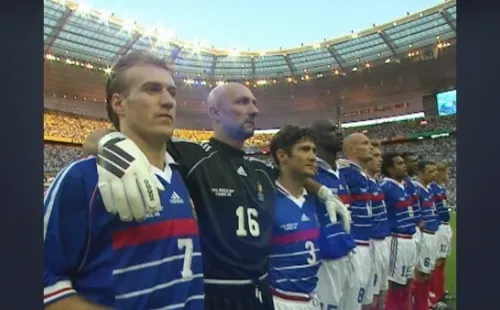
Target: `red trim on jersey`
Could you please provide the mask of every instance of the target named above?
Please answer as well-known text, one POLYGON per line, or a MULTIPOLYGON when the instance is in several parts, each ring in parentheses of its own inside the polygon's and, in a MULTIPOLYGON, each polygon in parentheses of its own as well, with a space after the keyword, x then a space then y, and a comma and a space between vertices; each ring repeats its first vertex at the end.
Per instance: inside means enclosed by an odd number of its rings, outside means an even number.
POLYGON ((413 206, 413 202, 410 200, 406 200, 402 201, 397 201, 395 206, 397 207, 395 208, 402 208, 409 207, 413 206))
POLYGON ((279 292, 272 288, 271 289, 272 295, 277 296, 275 297, 281 298, 286 300, 295 301, 309 302, 311 299, 311 297, 301 296, 291 295, 279 292))
POLYGON ((352 198, 348 195, 344 194, 339 194, 338 196, 344 204, 350 204, 350 198, 352 198))
POLYGON ((408 239, 413 239, 413 235, 409 235, 396 233, 393 233, 392 236, 397 238, 408 239))
POLYGON ((372 194, 371 200, 374 201, 381 201, 385 199, 385 197, 383 193, 380 193, 376 194, 372 194))
POLYGON ((112 245, 115 250, 121 248, 135 246, 146 243, 159 241, 163 239, 188 235, 198 235, 198 227, 196 221, 193 219, 175 219, 173 220, 166 220, 150 224, 146 224, 113 233, 112 240, 112 245))
POLYGON ((313 229, 305 230, 287 234, 279 236, 274 236, 272 239, 272 244, 275 245, 281 245, 291 243, 299 242, 313 239, 317 239, 319 236, 319 229, 315 228, 313 229))
POLYGON ((54 292, 47 294, 44 295, 44 299, 47 299, 59 294, 69 291, 71 291, 74 289, 70 287, 67 288, 63 288, 54 292))
POLYGON ((420 204, 421 207, 425 207, 429 208, 434 206, 434 203, 431 201, 422 201, 420 204))
POLYGON ((352 200, 371 201, 372 195, 371 193, 367 193, 365 194, 355 194, 351 195, 352 200))

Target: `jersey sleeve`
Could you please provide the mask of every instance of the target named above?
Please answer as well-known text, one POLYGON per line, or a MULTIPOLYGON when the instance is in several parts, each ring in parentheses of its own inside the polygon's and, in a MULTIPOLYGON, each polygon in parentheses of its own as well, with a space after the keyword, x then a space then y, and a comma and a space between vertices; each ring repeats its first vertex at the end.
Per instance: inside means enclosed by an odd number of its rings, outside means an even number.
POLYGON ((74 164, 61 171, 48 190, 44 200, 44 293, 44 304, 47 305, 72 295, 77 294, 71 282, 76 276, 78 268, 82 261, 88 232, 88 206, 83 175, 74 164))
POLYGON ((247 158, 252 164, 256 170, 260 170, 267 174, 268 176, 273 182, 276 181, 279 175, 279 170, 272 164, 265 163, 265 162, 258 159, 256 159, 252 157, 247 157, 247 158))
POLYGON ((196 164, 209 155, 208 150, 198 143, 192 141, 172 139, 167 145, 167 151, 173 158, 179 166, 179 169, 183 177, 186 177, 190 171, 194 168, 196 164))

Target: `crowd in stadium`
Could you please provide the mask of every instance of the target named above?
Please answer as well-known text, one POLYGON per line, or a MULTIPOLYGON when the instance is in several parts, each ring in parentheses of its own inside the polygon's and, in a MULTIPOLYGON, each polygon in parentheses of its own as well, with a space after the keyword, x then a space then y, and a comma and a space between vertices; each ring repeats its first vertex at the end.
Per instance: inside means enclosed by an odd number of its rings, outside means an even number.
MULTIPOLYGON (((45 136, 52 140, 71 141, 75 144, 58 144, 46 143, 44 151, 45 158, 44 162, 45 182, 47 186, 60 169, 77 158, 81 157, 81 148, 77 144, 82 143, 89 134, 97 129, 111 126, 108 121, 88 118, 81 116, 50 111, 46 111, 44 115, 44 128, 45 136)), ((349 134, 355 132, 363 132, 371 138, 386 139, 393 137, 439 130, 456 130, 455 116, 448 116, 428 121, 422 125, 422 120, 410 120, 378 124, 369 126, 345 128, 344 133, 349 134)), ((405 143, 385 144, 384 151, 415 152, 421 156, 428 156, 432 153, 431 158, 439 162, 447 162, 451 165, 450 203, 455 205, 455 179, 456 143, 455 136, 405 143)), ((175 138, 197 141, 205 141, 210 138, 211 132, 198 130, 176 129, 175 138)), ((272 134, 256 134, 253 138, 249 139, 246 144, 248 148, 267 148, 272 134)), ((271 159, 270 156, 259 156, 259 158, 267 161, 271 159)))

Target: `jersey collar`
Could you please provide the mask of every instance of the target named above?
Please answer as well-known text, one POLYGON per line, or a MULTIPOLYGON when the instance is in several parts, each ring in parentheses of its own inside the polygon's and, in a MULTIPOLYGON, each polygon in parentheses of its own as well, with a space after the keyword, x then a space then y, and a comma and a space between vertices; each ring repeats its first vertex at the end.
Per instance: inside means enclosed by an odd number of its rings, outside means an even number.
MULTIPOLYGON (((394 179, 387 177, 386 177, 382 179, 384 180, 382 181, 390 182, 396 185, 402 189, 404 190, 405 188, 404 189, 404 184, 399 182, 394 179)), ((403 181, 404 183, 404 180, 403 181)))
POLYGON ((292 195, 287 189, 280 184, 278 180, 275 181, 276 189, 278 190, 284 194, 289 199, 294 202, 297 206, 302 207, 305 201, 308 194, 304 187, 301 193, 300 197, 297 198, 292 195))
POLYGON ((336 170, 333 169, 330 164, 329 164, 321 158, 317 157, 317 161, 318 167, 319 167, 325 170, 329 173, 334 174, 338 179, 339 177, 339 175, 338 166, 336 170))
POLYGON ((243 150, 236 148, 233 147, 213 137, 211 138, 210 139, 210 143, 220 152, 230 154, 234 156, 242 157, 246 154, 243 150))
POLYGON ((166 164, 164 169, 163 171, 155 166, 151 166, 152 171, 159 177, 166 181, 166 182, 171 183, 172 175, 173 175, 173 171, 171 166, 178 165, 176 161, 173 158, 167 151, 165 154, 165 160, 166 164))

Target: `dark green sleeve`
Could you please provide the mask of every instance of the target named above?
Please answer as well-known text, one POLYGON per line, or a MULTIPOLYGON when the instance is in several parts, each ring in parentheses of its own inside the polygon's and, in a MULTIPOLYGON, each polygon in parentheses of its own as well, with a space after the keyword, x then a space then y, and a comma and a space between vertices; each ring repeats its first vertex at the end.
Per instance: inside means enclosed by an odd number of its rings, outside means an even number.
POLYGON ((207 156, 207 152, 198 143, 184 140, 170 140, 167 145, 167 151, 173 158, 179 166, 181 174, 186 177, 189 171, 202 159, 207 156))

